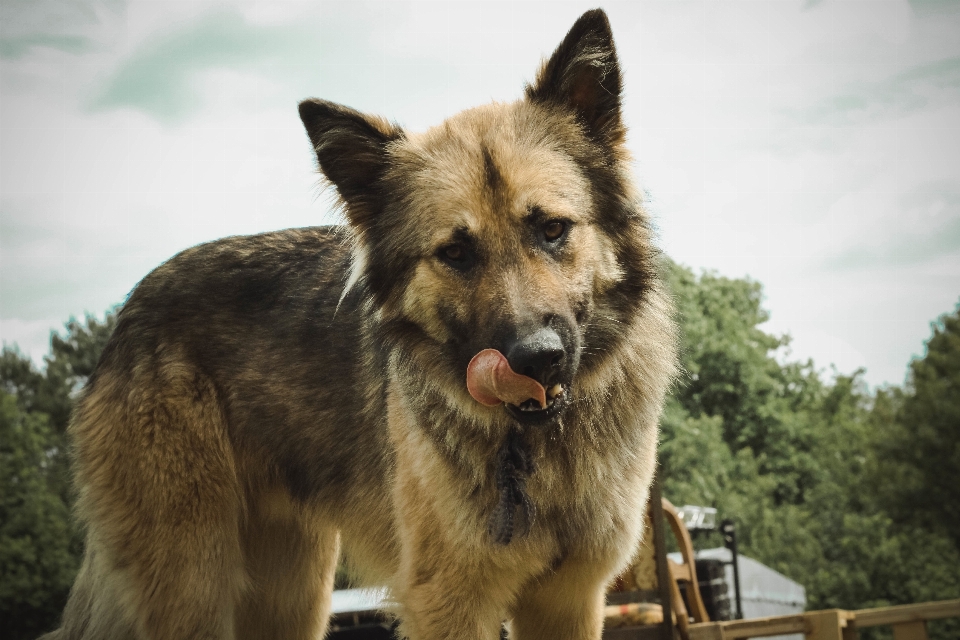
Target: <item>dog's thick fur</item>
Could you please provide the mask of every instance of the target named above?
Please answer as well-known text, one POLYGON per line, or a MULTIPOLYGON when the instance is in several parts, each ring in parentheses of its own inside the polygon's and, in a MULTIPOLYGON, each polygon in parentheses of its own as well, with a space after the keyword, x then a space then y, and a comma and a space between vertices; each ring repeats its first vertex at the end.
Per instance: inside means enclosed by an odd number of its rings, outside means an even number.
POLYGON ((658 414, 674 370, 674 333, 646 215, 631 184, 620 109, 621 78, 607 17, 596 9, 581 17, 518 102, 473 108, 422 134, 410 134, 385 121, 319 99, 302 102, 300 112, 324 175, 336 187, 349 223, 343 227, 308 228, 219 240, 180 253, 141 281, 120 312, 118 325, 78 404, 72 423, 79 514, 87 529, 86 555, 55 639, 320 638, 326 627, 335 568, 341 556, 368 583, 389 585, 404 635, 414 640, 447 638, 496 639, 504 619, 515 639, 600 639, 605 588, 637 548, 655 460, 658 414), (545 328, 563 342, 562 362, 550 375, 566 389, 558 414, 526 419, 515 407, 481 405, 468 394, 464 381, 471 356, 488 347, 507 353, 512 343, 545 328), (521 496, 506 506, 529 505, 525 525, 492 521, 501 496, 506 441, 523 454, 521 496))

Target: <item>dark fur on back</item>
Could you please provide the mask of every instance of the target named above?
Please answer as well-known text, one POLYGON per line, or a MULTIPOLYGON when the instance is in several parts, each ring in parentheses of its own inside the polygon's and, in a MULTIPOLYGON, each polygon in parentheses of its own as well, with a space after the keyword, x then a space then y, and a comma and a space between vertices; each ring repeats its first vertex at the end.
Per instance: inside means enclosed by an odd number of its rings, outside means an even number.
MULTIPOLYGON (((133 376, 138 365, 148 361, 167 345, 175 342, 183 358, 214 383, 235 446, 253 447, 269 455, 271 465, 298 498, 337 502, 349 499, 344 490, 355 483, 350 474, 381 469, 383 462, 355 443, 376 437, 377 425, 364 419, 367 393, 385 396, 385 357, 373 340, 367 346, 375 357, 374 376, 356 360, 356 351, 363 342, 363 318, 359 308, 364 290, 358 289, 337 307, 349 261, 342 228, 322 227, 282 231, 253 237, 235 237, 200 246, 181 253, 140 284, 119 315, 117 328, 98 369, 133 376), (309 454, 309 438, 322 438, 326 445, 341 447, 331 458, 342 463, 334 467, 321 466, 309 454), (338 438, 336 433, 316 433, 335 425, 349 440, 338 438), (357 395, 356 391, 370 385, 369 392, 357 395), (327 416, 335 406, 338 416, 327 416)), ((89 384, 94 389, 98 381, 95 373, 89 384)))
POLYGON ((72 423, 80 517, 87 528, 87 552, 56 638, 318 638, 325 630, 335 567, 342 556, 360 581, 389 587, 404 634, 412 640, 464 637, 496 640, 502 619, 510 619, 511 638, 600 638, 605 587, 630 558, 639 539, 655 455, 659 411, 675 365, 670 303, 660 281, 647 217, 631 182, 620 107, 621 78, 607 16, 595 9, 580 18, 519 101, 467 110, 425 133, 411 133, 374 116, 321 100, 303 101, 299 110, 323 174, 336 189, 349 224, 227 238, 183 251, 142 280, 121 310, 114 334, 80 399, 72 423), (550 394, 550 407, 480 404, 465 388, 469 361, 482 350, 496 349, 521 370, 523 353, 549 345, 549 365, 528 368, 550 394))

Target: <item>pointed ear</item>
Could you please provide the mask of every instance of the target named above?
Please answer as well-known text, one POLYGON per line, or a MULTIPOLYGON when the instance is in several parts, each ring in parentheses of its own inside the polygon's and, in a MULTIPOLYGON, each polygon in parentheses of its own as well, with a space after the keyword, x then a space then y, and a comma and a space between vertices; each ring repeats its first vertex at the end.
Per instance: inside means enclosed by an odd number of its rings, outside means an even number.
POLYGON ((335 103, 316 99, 309 99, 299 103, 299 113, 318 158, 320 170, 336 188, 344 204, 349 221, 361 230, 367 229, 383 206, 382 178, 388 163, 387 146, 393 141, 403 137, 402 130, 377 117, 369 116, 335 103))
POLYGON ((621 75, 609 22, 603 9, 594 9, 582 14, 547 62, 543 64, 533 85, 526 88, 526 95, 530 101, 559 104, 573 109, 589 135, 611 146, 622 142, 625 131, 622 124, 620 104, 621 88, 621 75))

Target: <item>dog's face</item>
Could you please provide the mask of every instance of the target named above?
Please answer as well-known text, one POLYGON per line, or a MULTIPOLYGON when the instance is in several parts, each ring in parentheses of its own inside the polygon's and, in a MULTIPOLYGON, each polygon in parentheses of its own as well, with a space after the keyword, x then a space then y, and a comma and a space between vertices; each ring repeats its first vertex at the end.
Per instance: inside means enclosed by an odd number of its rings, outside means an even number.
POLYGON ((527 421, 547 419, 560 413, 578 368, 586 324, 595 302, 621 275, 613 249, 599 227, 591 185, 567 149, 582 135, 573 119, 524 101, 506 107, 494 105, 465 112, 420 136, 412 136, 396 148, 388 180, 395 192, 402 193, 401 225, 388 231, 412 263, 395 303, 399 316, 414 321, 435 343, 442 344, 462 377, 471 358, 482 349, 493 348, 505 355, 513 370, 536 380, 548 391, 548 408, 536 412, 532 402, 521 407, 507 406, 516 418, 527 421))
POLYGON ((462 383, 448 392, 461 395, 463 376, 472 357, 483 349, 496 349, 505 356, 512 370, 536 380, 547 390, 548 407, 526 403, 506 406, 517 421, 540 422, 557 417, 568 403, 579 369, 595 364, 616 341, 618 325, 638 305, 649 268, 648 237, 624 171, 623 130, 620 117, 620 76, 609 25, 602 11, 590 11, 577 22, 520 101, 510 104, 494 104, 463 112, 423 134, 409 134, 383 121, 316 99, 301 104, 301 116, 314 144, 323 173, 336 185, 358 239, 354 267, 348 287, 362 280, 373 294, 385 321, 399 327, 425 350, 446 385, 462 383))

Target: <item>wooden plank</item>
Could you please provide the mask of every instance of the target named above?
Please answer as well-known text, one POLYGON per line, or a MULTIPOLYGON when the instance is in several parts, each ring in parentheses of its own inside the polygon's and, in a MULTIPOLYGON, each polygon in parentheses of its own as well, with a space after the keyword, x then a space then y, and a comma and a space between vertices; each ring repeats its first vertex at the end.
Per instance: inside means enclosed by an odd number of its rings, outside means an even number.
POLYGON ((665 542, 664 519, 662 505, 662 497, 660 479, 660 470, 658 469, 650 490, 650 507, 652 521, 658 585, 664 620, 660 627, 662 640, 673 640, 675 627, 674 620, 676 615, 672 601, 671 585, 677 585, 671 578, 667 562, 665 542))
POLYGON ((844 635, 852 614, 846 611, 835 609, 798 614, 743 620, 689 625, 690 640, 733 640, 799 633, 806 635, 809 640, 849 640, 850 635, 844 635))
POLYGON ((928 640, 926 621, 922 620, 916 620, 892 625, 894 640, 928 640))
POLYGON ((805 615, 810 624, 810 628, 807 634, 807 640, 843 640, 843 628, 847 626, 847 612, 836 609, 810 612, 805 615))
MULTIPOLYGON (((808 633, 810 625, 804 614, 791 615, 733 621, 709 623, 718 627, 722 630, 722 639, 727 640, 734 640, 747 638, 796 633, 808 633)), ((690 625, 691 630, 702 625, 690 625)))
POLYGON ((690 565, 686 564, 678 564, 669 558, 667 559, 672 579, 677 580, 683 580, 690 582, 696 581, 695 569, 691 569, 690 565), (690 576, 692 572, 694 576, 690 576))
POLYGON ((905 622, 953 617, 960 617, 960 599, 949 600, 860 610, 853 612, 856 618, 856 625, 860 628, 884 625, 892 625, 905 622))
POLYGON ((689 640, 724 640, 724 637, 721 623, 710 622, 704 623, 691 624, 688 628, 688 632, 689 640))
POLYGON ((662 640, 662 626, 654 626, 608 629, 604 630, 602 636, 603 640, 662 640))
POLYGON ((674 605, 674 609, 671 613, 676 617, 676 627, 679 629, 681 637, 685 638, 690 624, 690 617, 683 599, 678 583, 671 578, 669 582, 671 593, 671 601, 674 605))
MULTIPOLYGON (((678 570, 681 565, 686 568, 686 578, 689 583, 686 588, 687 602, 690 614, 696 622, 708 622, 709 618, 699 590, 699 586, 695 569, 695 559, 691 536, 679 516, 678 512, 669 500, 662 498, 662 506, 664 518, 669 524, 679 545, 682 557, 684 561, 683 565, 673 564, 678 570)), ((679 572, 674 575, 679 577, 679 572)))
MULTIPOLYGON (((860 640, 859 633, 854 622, 852 618, 848 621, 848 625, 843 629, 842 636, 843 640, 860 640)), ((848 614, 851 612, 847 612, 848 614)))
POLYGON ((960 616, 960 599, 854 611, 834 610, 816 611, 800 614, 735 621, 692 624, 688 628, 690 640, 737 640, 803 632, 808 640, 854 640, 858 637, 857 628, 884 625, 893 626, 895 640, 927 640, 925 620, 960 616))

